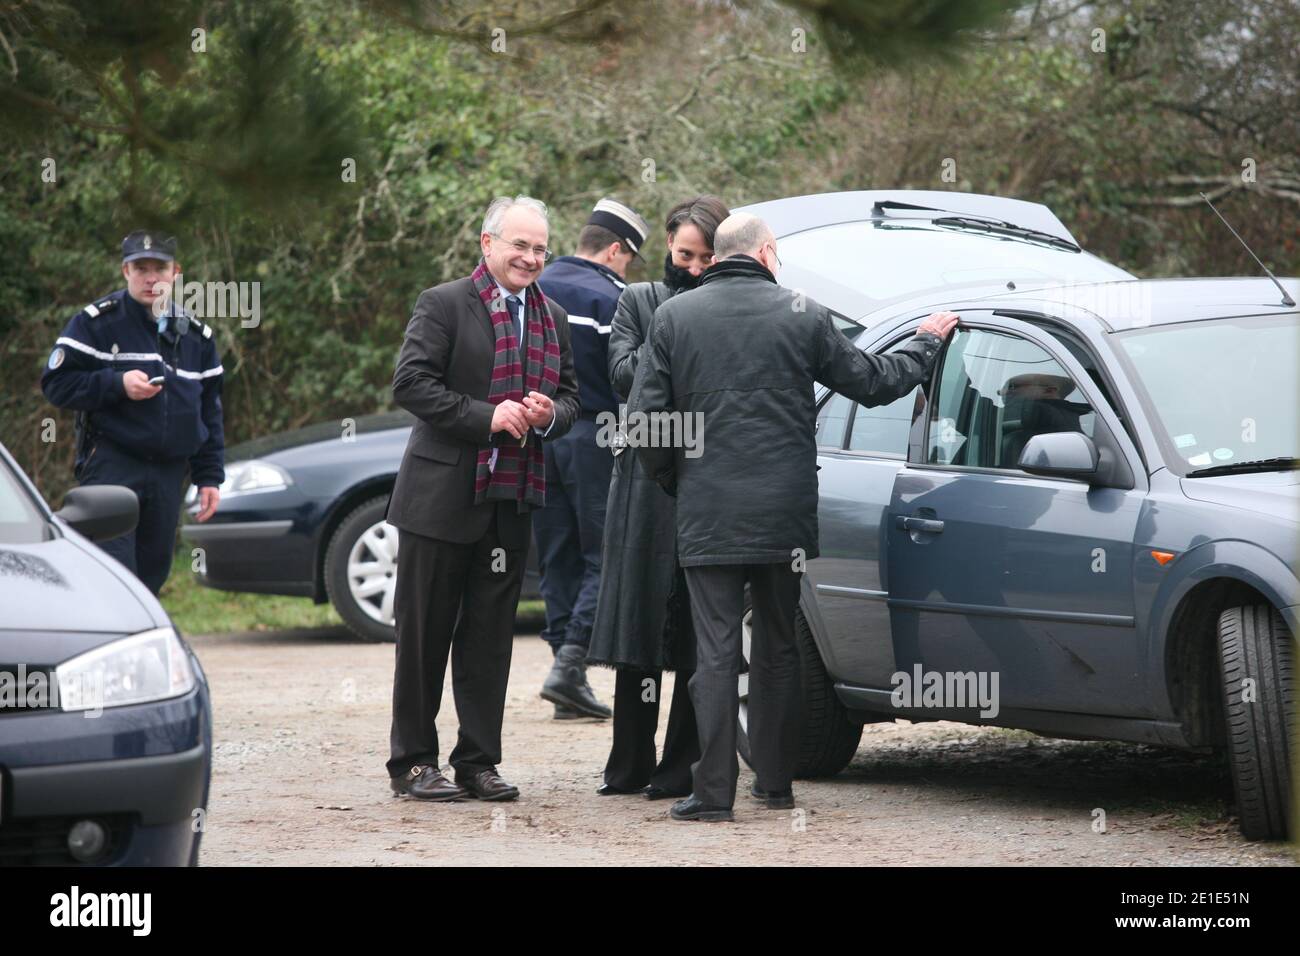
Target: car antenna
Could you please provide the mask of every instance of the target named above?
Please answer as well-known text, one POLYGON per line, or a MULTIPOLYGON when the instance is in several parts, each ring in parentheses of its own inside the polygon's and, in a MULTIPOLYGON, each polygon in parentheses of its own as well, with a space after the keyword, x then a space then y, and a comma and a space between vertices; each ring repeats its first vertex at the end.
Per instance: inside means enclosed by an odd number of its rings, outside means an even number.
POLYGON ((1200 195, 1234 236, 1254 259, 1277 287, 1282 295, 1282 301, 1285 306, 1294 307, 1296 303, 1287 292, 1285 288, 1236 231, 1221 213, 1217 209, 1205 193, 1201 191, 1200 195))

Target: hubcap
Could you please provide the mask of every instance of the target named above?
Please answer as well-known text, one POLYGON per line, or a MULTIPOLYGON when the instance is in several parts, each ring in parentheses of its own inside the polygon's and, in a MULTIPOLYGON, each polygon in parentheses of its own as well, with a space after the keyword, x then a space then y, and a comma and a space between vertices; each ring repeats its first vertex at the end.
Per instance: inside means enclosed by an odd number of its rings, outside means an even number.
POLYGON ((354 601, 369 618, 388 626, 394 625, 394 597, 396 581, 398 542, 397 529, 384 520, 368 528, 355 542, 348 555, 347 574, 349 591, 354 601))

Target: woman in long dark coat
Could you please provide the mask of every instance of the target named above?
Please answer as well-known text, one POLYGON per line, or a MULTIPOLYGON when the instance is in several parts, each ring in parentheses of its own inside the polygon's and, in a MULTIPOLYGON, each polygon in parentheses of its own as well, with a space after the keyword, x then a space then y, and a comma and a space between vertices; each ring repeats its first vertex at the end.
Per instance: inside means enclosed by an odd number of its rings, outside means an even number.
MULTIPOLYGON (((695 665, 694 635, 685 578, 676 560, 675 503, 636 463, 636 448, 615 449, 616 459, 608 497, 603 541, 602 576, 587 662, 616 668, 612 747, 598 792, 603 795, 641 793, 652 799, 686 796, 692 792, 691 765, 700 758, 696 722, 687 684, 695 665), (663 673, 665 669, 677 672, 662 759, 656 764, 656 738, 663 673)), ((730 213, 719 198, 706 195, 683 201, 670 210, 666 223, 668 249, 664 281, 631 284, 621 295, 611 329, 608 351, 609 371, 614 389, 625 402, 630 394, 656 307, 673 295, 697 286, 701 273, 713 262, 714 230, 730 213)))

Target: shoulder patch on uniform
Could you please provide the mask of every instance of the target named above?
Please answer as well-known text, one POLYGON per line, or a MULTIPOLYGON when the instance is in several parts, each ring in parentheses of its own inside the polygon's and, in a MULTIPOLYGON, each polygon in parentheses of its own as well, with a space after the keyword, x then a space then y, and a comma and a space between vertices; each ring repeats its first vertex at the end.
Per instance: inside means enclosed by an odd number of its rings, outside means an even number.
POLYGON ((110 297, 86 306, 83 310, 87 315, 93 318, 99 315, 103 312, 114 308, 120 300, 110 297))
POLYGON ((58 369, 64 361, 65 353, 63 347, 56 347, 52 352, 48 360, 48 365, 49 369, 54 370, 58 369))

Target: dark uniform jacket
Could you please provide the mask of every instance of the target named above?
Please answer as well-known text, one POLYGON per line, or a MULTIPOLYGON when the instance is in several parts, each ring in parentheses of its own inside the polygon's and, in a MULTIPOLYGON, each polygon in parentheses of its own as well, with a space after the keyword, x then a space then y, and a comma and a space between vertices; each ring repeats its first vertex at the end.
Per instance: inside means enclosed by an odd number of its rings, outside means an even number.
POLYGON ((607 358, 612 319, 625 283, 611 270, 599 264, 574 256, 563 256, 547 267, 537 281, 547 297, 562 306, 567 313, 582 416, 594 420, 602 412, 616 412, 618 403, 607 371, 607 358))
POLYGON ((54 405, 86 413, 87 447, 102 436, 132 455, 146 461, 188 460, 193 485, 218 487, 224 479, 223 454, 222 367, 211 328, 175 306, 163 333, 151 311, 120 290, 88 306, 72 318, 57 341, 40 380, 44 394, 54 405), (134 368, 150 377, 165 376, 162 390, 152 398, 136 401, 126 397, 122 376, 134 368))
POLYGON ((928 377, 942 344, 937 335, 925 334, 886 356, 860 351, 837 329, 827 309, 778 285, 766 268, 748 256, 730 257, 705 271, 700 287, 672 298, 658 310, 644 374, 631 401, 632 411, 672 411, 703 416, 701 456, 686 457, 681 448, 641 448, 638 455, 643 468, 667 489, 677 488, 677 552, 682 566, 793 562, 798 548, 807 560, 818 556, 814 382, 819 382, 867 406, 886 404, 908 393, 928 377))
MULTIPOLYGON (((495 405, 488 400, 496 344, 490 316, 468 276, 423 291, 418 298, 397 360, 393 383, 394 402, 417 416, 388 505, 387 521, 404 530, 456 544, 480 540, 497 510, 495 500, 473 503, 478 449, 500 441, 517 441, 507 431, 490 432, 495 405)), ((556 439, 568 431, 580 411, 566 311, 548 299, 561 353, 559 385, 541 389, 553 400, 555 419, 545 438, 556 439)), ((515 514, 513 509, 498 529, 507 548, 526 548, 532 524, 529 513, 515 514)), ((541 436, 530 428, 528 442, 541 441, 541 436)))

